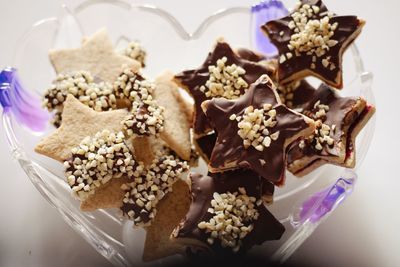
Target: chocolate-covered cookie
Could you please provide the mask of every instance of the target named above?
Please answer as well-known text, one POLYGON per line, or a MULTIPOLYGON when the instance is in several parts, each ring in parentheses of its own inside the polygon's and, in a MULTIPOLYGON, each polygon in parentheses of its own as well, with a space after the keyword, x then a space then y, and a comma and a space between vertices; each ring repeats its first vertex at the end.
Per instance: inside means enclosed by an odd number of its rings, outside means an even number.
POLYGON ((295 80, 299 80, 310 75, 316 76, 328 84, 339 89, 343 87, 342 68, 342 55, 347 48, 360 33, 365 22, 356 16, 338 16, 329 11, 321 0, 302 0, 289 15, 280 19, 267 22, 262 28, 279 51, 279 56, 278 79, 280 84, 285 84, 295 80))
POLYGON ((262 189, 260 177, 253 172, 246 170, 238 170, 234 171, 216 174, 209 173, 207 177, 199 174, 190 174, 192 201, 188 212, 184 219, 174 231, 172 235, 175 241, 180 242, 190 247, 199 247, 216 252, 219 256, 234 253, 241 253, 246 251, 255 245, 259 245, 268 240, 273 240, 280 239, 284 231, 283 225, 278 221, 274 217, 266 208, 262 203, 261 198, 262 189))
POLYGON ((247 168, 251 169, 267 180, 279 186, 284 183, 285 172, 286 150, 287 146, 298 138, 308 136, 315 131, 314 121, 282 105, 272 82, 265 74, 254 84, 250 88, 243 96, 236 100, 230 100, 219 98, 206 101, 202 104, 203 110, 218 134, 217 140, 211 155, 209 166, 210 172, 220 172, 240 168, 247 168))
POLYGON ((367 103, 362 97, 342 97, 337 94, 335 90, 324 84, 322 84, 310 100, 302 113, 316 121, 317 127, 314 133, 309 137, 294 143, 288 154, 288 170, 299 177, 307 174, 316 168, 326 163, 330 163, 350 168, 355 167, 355 139, 357 135, 374 113, 375 108, 367 103))
POLYGON ((194 123, 193 127, 195 136, 202 136, 213 130, 202 110, 201 105, 203 101, 221 97, 229 99, 236 99, 245 93, 251 83, 255 82, 262 74, 271 74, 271 69, 263 65, 256 62, 249 61, 238 56, 226 42, 219 40, 215 46, 213 51, 209 53, 203 65, 197 69, 184 71, 175 76, 175 80, 180 86, 186 90, 193 96, 195 103, 194 123))

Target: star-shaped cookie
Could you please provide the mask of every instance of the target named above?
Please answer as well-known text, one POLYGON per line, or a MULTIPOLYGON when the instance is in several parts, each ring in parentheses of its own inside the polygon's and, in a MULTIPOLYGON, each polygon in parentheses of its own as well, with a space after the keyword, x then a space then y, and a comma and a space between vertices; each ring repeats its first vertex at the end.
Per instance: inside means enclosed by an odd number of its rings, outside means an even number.
MULTIPOLYGON (((123 200, 126 192, 121 188, 124 184, 128 184, 133 181, 123 176, 120 178, 114 178, 105 184, 97 188, 95 192, 82 201, 80 207, 82 211, 93 211, 98 209, 111 208, 120 208, 123 204, 123 200)), ((159 164, 153 164, 157 163, 157 159, 163 155, 167 155, 171 153, 169 149, 165 147, 165 143, 159 143, 160 139, 156 139, 153 137, 136 137, 132 142, 136 162, 143 162, 146 171, 152 171, 155 169, 160 169, 159 164)), ((274 192, 268 187, 264 188, 268 192, 274 192)), ((272 198, 272 193, 267 194, 272 198)), ((181 185, 176 186, 181 189, 181 185)), ((179 161, 177 165, 181 165, 179 161)), ((152 178, 150 175, 148 178, 152 178)))
POLYGON ((140 63, 128 57, 121 55, 114 51, 113 44, 108 35, 106 29, 101 29, 90 37, 85 39, 80 48, 67 49, 51 50, 49 53, 50 60, 57 73, 66 73, 81 70, 88 71, 95 77, 103 81, 113 83, 121 72, 124 65, 128 66, 136 70, 140 68, 140 63))
POLYGON ((297 176, 304 176, 316 168, 324 164, 329 163, 349 168, 355 167, 355 138, 374 113, 375 108, 367 103, 362 97, 341 97, 333 89, 323 83, 314 94, 302 113, 317 121, 317 128, 313 135, 300 141, 296 141, 293 145, 288 154, 288 169, 297 176))
POLYGON ((267 22, 262 28, 279 51, 279 56, 278 79, 280 84, 285 84, 292 81, 299 80, 310 75, 317 77, 333 87, 341 89, 343 87, 342 68, 342 56, 344 52, 360 33, 365 22, 356 16, 339 16, 334 14, 329 11, 321 0, 302 0, 289 15, 280 19, 267 22))
POLYGON ((314 121, 282 105, 272 82, 265 74, 254 84, 250 88, 243 96, 236 100, 229 100, 221 98, 206 101, 202 104, 203 110, 218 134, 216 144, 212 152, 209 166, 210 172, 220 172, 240 168, 249 168, 276 185, 283 185, 285 174, 286 148, 296 139, 310 135, 315 129, 314 121))
POLYGON ((113 132, 117 132, 122 131, 122 126, 121 121, 128 115, 128 111, 124 110, 116 110, 112 111, 98 112, 83 104, 72 95, 68 95, 64 105, 62 116, 63 120, 61 126, 48 136, 43 139, 36 145, 35 150, 38 153, 49 157, 61 162, 67 160, 72 154, 71 149, 79 145, 79 144, 86 136, 93 136, 98 132, 104 130, 109 130, 113 132))
POLYGON ((191 184, 191 204, 186 216, 174 230, 172 237, 175 242, 191 247, 201 248, 215 252, 219 255, 223 255, 237 253, 241 253, 249 249, 255 245, 259 245, 268 240, 275 240, 281 237, 285 229, 266 208, 262 203, 261 198, 261 178, 250 171, 246 170, 239 170, 229 172, 214 174, 209 173, 208 176, 192 173, 189 176, 191 184), (244 214, 235 209, 246 210, 244 214), (226 205, 218 207, 218 203, 226 205), (232 213, 236 218, 232 220, 232 213))
POLYGON ((143 258, 144 262, 152 261, 179 253, 184 253, 185 247, 177 242, 173 242, 169 239, 173 230, 185 216, 190 206, 190 196, 188 184, 182 180, 178 180, 172 187, 172 191, 163 199, 157 204, 158 211, 151 225, 145 229, 146 231, 146 238, 144 247, 143 258))
POLYGON ((197 69, 184 71, 175 76, 175 80, 178 85, 188 91, 193 97, 195 101, 194 123, 193 127, 195 136, 200 136, 210 132, 212 128, 209 123, 201 108, 201 104, 203 101, 218 97, 223 97, 231 99, 237 98, 247 90, 250 84, 254 82, 263 74, 269 74, 270 69, 256 62, 253 62, 240 58, 224 40, 218 40, 212 52, 210 52, 202 66, 197 69))

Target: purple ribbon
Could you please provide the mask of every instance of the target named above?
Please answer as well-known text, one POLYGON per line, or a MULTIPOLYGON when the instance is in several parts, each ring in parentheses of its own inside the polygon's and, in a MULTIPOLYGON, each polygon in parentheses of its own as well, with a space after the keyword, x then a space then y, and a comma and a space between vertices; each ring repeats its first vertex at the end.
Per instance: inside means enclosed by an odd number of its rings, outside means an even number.
POLYGON ((302 203, 301 208, 299 212, 299 217, 301 224, 307 220, 313 223, 319 222, 324 216, 338 206, 347 196, 351 194, 354 184, 354 180, 350 179, 339 178, 332 186, 326 189, 316 193, 302 203))
POLYGON ((0 104, 3 108, 5 112, 11 112, 15 117, 19 123, 36 132, 40 132, 44 131, 50 118, 50 114, 42 108, 41 101, 39 97, 31 93, 23 87, 18 75, 16 69, 10 67, 0 71, 0 104))
POLYGON ((277 56, 278 52, 275 46, 271 43, 266 34, 262 32, 261 27, 263 25, 269 21, 281 18, 289 14, 288 10, 286 8, 282 2, 278 0, 265 0, 251 8, 253 24, 252 26, 253 32, 252 31, 253 38, 253 42, 255 49, 263 54, 268 57, 272 57, 277 56))

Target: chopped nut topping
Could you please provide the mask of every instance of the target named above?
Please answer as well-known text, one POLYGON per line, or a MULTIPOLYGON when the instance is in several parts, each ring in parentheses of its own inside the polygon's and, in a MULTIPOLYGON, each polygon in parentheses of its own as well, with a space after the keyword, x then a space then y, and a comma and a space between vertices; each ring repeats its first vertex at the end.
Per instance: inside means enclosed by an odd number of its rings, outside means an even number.
POLYGON ((266 104, 268 105, 264 105, 263 109, 255 109, 251 106, 247 107, 242 117, 238 117, 235 115, 230 117, 230 120, 237 120, 239 129, 238 134, 243 140, 245 148, 252 146, 259 151, 263 151, 263 150, 271 145, 271 142, 277 140, 279 137, 279 132, 271 133, 270 134, 270 130, 277 124, 276 117, 276 110, 271 108, 273 106, 266 104))
MULTIPOLYGON (((132 136, 136 135, 141 136, 145 135, 147 136, 152 135, 156 135, 163 131, 164 118, 162 114, 164 110, 161 106, 149 105, 145 103, 141 103, 133 102, 132 107, 131 114, 128 115, 123 122, 123 127, 126 132, 128 136, 132 136)), ((154 101, 145 101, 149 103, 154 101)))
POLYGON ((153 94, 155 88, 153 83, 151 83, 144 78, 140 74, 133 71, 129 68, 124 68, 123 72, 120 75, 114 83, 114 88, 115 94, 118 99, 124 99, 133 102, 137 101, 138 102, 143 99, 147 99, 149 95, 153 94))
POLYGON ((135 161, 125 141, 125 137, 122 132, 114 133, 107 130, 100 131, 93 137, 85 137, 79 145, 72 149, 72 157, 68 160, 64 162, 65 172, 65 176, 68 183, 77 197, 82 200, 86 199, 88 195, 93 193, 96 188, 106 183, 111 179, 115 178, 119 178, 124 175, 129 178, 138 177, 143 170, 143 165, 135 161))
POLYGON ((114 84, 114 89, 116 94, 119 99, 126 99, 132 103, 131 115, 130 113, 123 122, 123 126, 128 136, 132 136, 136 135, 143 136, 156 135, 164 130, 163 126, 164 122, 164 115, 163 117, 164 108, 158 105, 157 101, 153 99, 152 94, 155 88, 154 84, 146 80, 141 76, 127 67, 114 84))
POLYGON ((330 147, 334 145, 334 139, 330 136, 334 131, 335 125, 330 126, 323 123, 326 119, 326 112, 330 111, 328 105, 321 104, 319 100, 314 104, 314 110, 310 112, 306 112, 305 114, 316 121, 316 129, 313 135, 309 137, 304 141, 300 142, 299 146, 302 150, 306 147, 306 143, 312 146, 316 149, 322 151, 325 145, 330 147))
POLYGON ((329 60, 325 59, 322 60, 322 64, 326 69, 328 67, 330 63, 329 60))
POLYGON ((63 109, 63 104, 66 99, 68 94, 72 94, 76 98, 82 103, 97 111, 105 111, 117 108, 116 107, 116 98, 113 92, 112 86, 108 83, 100 82, 102 83, 94 83, 93 77, 87 71, 78 71, 66 74, 59 74, 51 86, 44 95, 43 106, 47 108, 50 111, 57 111, 52 122, 56 127, 59 127, 61 123, 61 113, 63 109))
POLYGON ((157 211, 156 206, 158 203, 167 193, 172 191, 172 186, 179 178, 183 172, 187 171, 189 167, 186 161, 182 161, 170 152, 170 154, 164 155, 159 155, 154 161, 147 171, 147 172, 140 176, 135 178, 133 182, 122 186, 122 189, 126 192, 123 201, 123 205, 121 208, 123 215, 134 221, 135 226, 146 226, 150 225, 155 216, 157 211))
POLYGON ((300 81, 295 81, 295 82, 285 85, 278 85, 278 86, 277 90, 280 98, 283 104, 287 106, 288 108, 292 108, 293 106, 293 102, 294 92, 298 89, 300 85, 300 81))
POLYGON ((209 72, 210 76, 208 80, 205 85, 201 86, 200 89, 207 97, 223 97, 229 99, 234 99, 238 98, 242 94, 244 90, 248 88, 248 84, 242 77, 246 72, 243 68, 234 64, 226 66, 227 58, 223 57, 217 61, 217 65, 209 65, 209 72))
POLYGON ((239 251, 242 244, 242 240, 253 230, 253 222, 258 219, 259 214, 255 206, 262 204, 255 197, 251 197, 246 194, 246 190, 241 186, 236 193, 227 192, 222 194, 215 192, 211 201, 211 207, 207 210, 214 216, 208 221, 203 221, 198 224, 198 228, 211 235, 206 241, 210 244, 214 243, 215 239, 219 239, 222 247, 229 247, 235 252, 239 251))
POLYGON ((140 62, 142 67, 145 67, 145 62, 147 54, 143 47, 142 46, 139 42, 132 42, 130 43, 129 43, 125 50, 123 52, 124 55, 133 59, 139 62, 140 62))
POLYGON ((286 59, 285 55, 281 55, 279 59, 279 63, 281 64, 285 62, 286 60, 286 59))
MULTIPOLYGON (((287 26, 293 31, 290 42, 288 46, 289 50, 295 51, 296 56, 306 53, 308 55, 314 55, 319 58, 325 55, 330 49, 338 44, 338 40, 330 39, 333 37, 338 26, 338 23, 331 24, 330 21, 333 15, 329 13, 323 16, 318 15, 321 9, 317 6, 311 6, 308 4, 299 3, 295 12, 291 14, 292 19, 287 26)), ((323 66, 327 68, 329 65, 329 59, 323 59, 322 62, 323 66)), ((316 68, 315 64, 311 64, 312 69, 316 68)), ((316 60, 313 60, 314 63, 316 60)))
POLYGON ((304 140, 301 140, 299 144, 299 147, 302 149, 304 149, 306 145, 304 140))

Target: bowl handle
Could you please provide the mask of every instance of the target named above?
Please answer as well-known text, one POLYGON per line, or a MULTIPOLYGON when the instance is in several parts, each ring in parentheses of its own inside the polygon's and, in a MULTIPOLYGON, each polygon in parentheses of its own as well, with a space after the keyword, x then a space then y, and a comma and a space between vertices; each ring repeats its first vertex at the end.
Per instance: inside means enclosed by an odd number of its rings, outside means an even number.
MULTIPOLYGON (((58 197, 58 192, 54 185, 45 181, 41 174, 52 173, 29 158, 21 148, 14 133, 12 123, 12 114, 6 105, 2 115, 2 120, 7 140, 10 146, 12 156, 20 165, 32 183, 47 202, 55 208, 56 208, 66 223, 70 226, 90 244, 97 251, 113 264, 115 266, 122 267, 126 267, 130 266, 126 258, 122 256, 120 252, 124 251, 123 245, 108 236, 107 234, 97 227, 92 226, 85 215, 81 213, 69 203, 67 203, 58 197)), ((0 95, 3 106, 8 101, 6 97, 0 95)), ((59 182, 66 186, 65 182, 59 179, 59 182)))
POLYGON ((40 98, 24 88, 15 68, 8 67, 1 71, 0 72, 0 104, 3 108, 3 112, 10 113, 15 116, 18 122, 34 132, 41 132, 45 130, 50 117, 49 113, 42 108, 40 98))
POLYGON ((292 214, 290 221, 295 230, 292 236, 277 250, 273 256, 273 260, 282 263, 286 261, 314 231, 320 224, 330 216, 333 212, 353 191, 357 178, 357 174, 350 170, 346 170, 342 176, 332 185, 310 196, 296 205, 292 214))

